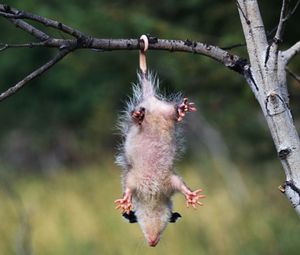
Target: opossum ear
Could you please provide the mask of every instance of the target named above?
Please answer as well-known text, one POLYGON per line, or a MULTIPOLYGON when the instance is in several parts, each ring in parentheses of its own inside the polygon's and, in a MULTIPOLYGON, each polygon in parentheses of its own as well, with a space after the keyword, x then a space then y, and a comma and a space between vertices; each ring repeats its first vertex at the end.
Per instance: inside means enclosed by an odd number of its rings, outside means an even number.
POLYGON ((123 213, 122 216, 130 222, 128 223, 135 223, 137 222, 137 218, 134 212, 135 211, 130 211, 128 215, 128 213, 123 213))
POLYGON ((179 218, 183 217, 177 212, 174 213, 173 212, 169 220, 170 223, 175 223, 178 219, 179 218))

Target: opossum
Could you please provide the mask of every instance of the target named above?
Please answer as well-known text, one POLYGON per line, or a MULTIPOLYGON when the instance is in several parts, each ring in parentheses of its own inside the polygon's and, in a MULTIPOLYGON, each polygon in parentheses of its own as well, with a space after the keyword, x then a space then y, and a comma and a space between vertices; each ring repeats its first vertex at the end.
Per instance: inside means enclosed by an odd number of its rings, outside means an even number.
POLYGON ((176 96, 171 99, 167 99, 161 95, 158 90, 158 80, 150 72, 142 73, 138 73, 138 84, 133 87, 133 97, 129 102, 126 109, 120 119, 119 124, 123 138, 119 154, 117 156, 116 161, 123 169, 122 174, 123 198, 115 200, 118 209, 121 209, 124 217, 131 223, 138 222, 149 245, 155 247, 159 241, 162 233, 169 222, 176 222, 177 218, 182 216, 178 213, 173 213, 171 197, 175 192, 180 191, 186 198, 186 206, 192 205, 195 209, 197 205, 204 205, 199 200, 205 196, 201 194, 201 189, 191 191, 174 169, 174 162, 180 151, 180 146, 177 145, 180 138, 180 134, 178 128, 178 123, 182 120, 186 113, 196 111, 195 104, 180 96, 176 96))

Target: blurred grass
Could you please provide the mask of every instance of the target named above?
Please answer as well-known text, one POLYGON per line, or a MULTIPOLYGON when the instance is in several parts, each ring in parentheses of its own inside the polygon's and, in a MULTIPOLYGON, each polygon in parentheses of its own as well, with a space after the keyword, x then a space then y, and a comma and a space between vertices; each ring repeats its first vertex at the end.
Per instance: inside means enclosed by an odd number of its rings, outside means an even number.
POLYGON ((299 219, 283 195, 277 190, 277 186, 284 180, 281 168, 276 161, 261 165, 260 175, 254 175, 244 166, 241 174, 249 195, 238 201, 234 195, 235 184, 233 179, 232 187, 226 188, 221 178, 213 168, 208 169, 206 165, 202 167, 195 163, 182 165, 178 167, 184 178, 191 188, 203 187, 206 195, 205 206, 197 210, 185 208, 184 198, 180 195, 176 195, 174 199, 174 211, 180 212, 183 218, 175 224, 169 224, 157 248, 148 248, 137 224, 128 224, 114 208, 114 199, 120 197, 121 192, 119 174, 119 169, 113 165, 113 158, 106 161, 97 166, 91 166, 84 169, 62 169, 52 176, 27 176, 9 181, 5 185, 1 184, 0 193, 1 208, 0 213, 1 222, 0 227, 0 254, 15 254, 17 250, 31 243, 33 254, 53 255, 70 254, 90 254, 201 254, 299 254, 300 244, 298 240, 300 233, 299 219), (29 229, 22 226, 22 217, 28 220, 29 229))

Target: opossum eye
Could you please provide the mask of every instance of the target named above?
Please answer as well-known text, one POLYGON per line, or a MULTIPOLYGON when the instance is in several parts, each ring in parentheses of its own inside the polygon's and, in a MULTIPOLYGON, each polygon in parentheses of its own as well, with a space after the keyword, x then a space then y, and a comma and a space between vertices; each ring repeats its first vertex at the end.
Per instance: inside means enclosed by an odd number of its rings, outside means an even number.
POLYGON ((137 218, 134 212, 135 211, 130 211, 128 215, 128 213, 123 213, 122 216, 130 222, 128 223, 135 223, 137 222, 137 218))
POLYGON ((174 213, 173 212, 169 220, 170 223, 175 223, 178 219, 179 218, 183 217, 177 212, 174 213))

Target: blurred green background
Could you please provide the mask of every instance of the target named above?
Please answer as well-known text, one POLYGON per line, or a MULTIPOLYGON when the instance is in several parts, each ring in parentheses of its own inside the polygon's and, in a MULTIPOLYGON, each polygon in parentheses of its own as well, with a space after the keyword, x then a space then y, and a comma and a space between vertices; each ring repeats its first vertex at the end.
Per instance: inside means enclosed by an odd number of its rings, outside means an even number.
MULTIPOLYGON (((198 105, 198 112, 190 115, 187 121, 185 134, 187 151, 177 167, 191 188, 203 187, 207 196, 204 207, 197 210, 186 209, 182 195, 175 195, 174 210, 180 212, 183 217, 179 222, 168 226, 157 248, 148 248, 137 225, 127 223, 114 208, 113 200, 121 196, 120 171, 114 164, 114 155, 119 139, 115 125, 118 114, 123 108, 131 92, 131 82, 135 82, 138 59, 138 51, 99 52, 90 50, 75 51, 46 73, 0 105, 0 254, 45 254, 234 254, 299 254, 300 246, 298 239, 300 232, 299 219, 284 196, 278 191, 277 186, 283 183, 285 178, 267 127, 257 103, 242 77, 211 60, 199 55, 158 51, 148 52, 148 65, 160 78, 162 91, 169 93, 181 91, 198 105)), ((160 38, 196 40, 224 47, 244 42, 235 1, 199 0, 182 1, 168 0, 157 3, 147 0, 87 1, 56 0, 42 1, 28 0, 5 2, 13 7, 58 20, 97 38, 137 38, 145 32, 160 38)), ((0 53, 1 92, 6 89, 53 56, 54 49, 10 49, 0 53)), ((35 40, 0 17, 0 42, 30 42, 35 40)), ((267 32, 277 25, 281 1, 259 1, 267 32)), ((286 48, 300 39, 300 9, 288 22, 282 48, 286 48)), ((300 85, 289 78, 289 87, 292 110, 299 130, 300 108, 300 85)), ((300 73, 300 57, 290 64, 290 70, 300 73)), ((242 47, 231 51, 247 58, 246 49, 242 47)), ((56 37, 67 37, 63 34, 48 27, 47 31, 56 37)))

